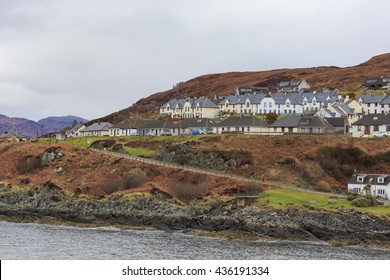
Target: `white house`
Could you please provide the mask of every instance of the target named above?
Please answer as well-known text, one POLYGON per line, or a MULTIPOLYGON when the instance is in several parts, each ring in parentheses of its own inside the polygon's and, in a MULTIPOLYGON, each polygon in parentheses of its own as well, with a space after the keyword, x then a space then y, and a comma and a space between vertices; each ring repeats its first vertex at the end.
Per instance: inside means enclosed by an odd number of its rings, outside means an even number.
POLYGON ((361 194, 369 194, 373 196, 378 196, 386 199, 390 199, 390 174, 366 174, 354 173, 351 178, 348 184, 348 191, 351 192, 361 194))

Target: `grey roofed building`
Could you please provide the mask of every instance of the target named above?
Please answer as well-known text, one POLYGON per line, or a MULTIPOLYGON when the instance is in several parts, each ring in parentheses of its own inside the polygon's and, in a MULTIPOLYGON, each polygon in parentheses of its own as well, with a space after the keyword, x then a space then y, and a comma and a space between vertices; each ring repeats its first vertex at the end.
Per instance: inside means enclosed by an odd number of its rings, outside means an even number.
POLYGON ((380 103, 384 100, 386 96, 384 95, 373 95, 369 94, 371 95, 362 95, 359 97, 359 101, 363 102, 361 103, 367 103, 365 104, 372 103, 380 103))
POLYGON ((118 122, 114 124, 111 128, 113 129, 118 128, 123 129, 127 129, 138 128, 144 121, 142 120, 129 118, 118 122))
POLYGON ((330 118, 325 118, 328 123, 335 127, 345 127, 347 124, 346 119, 342 117, 334 117, 330 118))
POLYGON ((302 90, 306 90, 310 89, 310 87, 305 80, 292 80, 290 81, 283 81, 277 84, 277 91, 288 92, 296 92, 302 90))
POLYGON ((361 87, 363 88, 370 89, 378 90, 379 89, 389 89, 390 87, 390 77, 372 77, 365 79, 361 87))
POLYGON ((353 124, 354 125, 377 125, 390 124, 390 115, 380 114, 371 114, 364 116, 353 124))
POLYGON ((270 125, 269 127, 286 127, 307 128, 316 128, 318 127, 326 129, 332 129, 333 127, 325 118, 321 118, 316 116, 307 116, 303 117, 295 115, 290 115, 270 125))
POLYGON ((216 126, 221 127, 247 127, 251 126, 262 127, 268 127, 268 124, 255 116, 234 116, 226 119, 217 124, 216 126))
POLYGON ((143 120, 137 128, 140 129, 168 129, 175 128, 176 126, 173 122, 167 119, 162 119, 160 120, 143 120))
POLYGON ((273 127, 298 127, 299 122, 301 118, 300 116, 295 115, 291 115, 277 121, 270 125, 268 126, 273 127))
POLYGON ((249 94, 262 93, 269 92, 269 88, 267 87, 263 87, 245 86, 237 86, 236 90, 236 94, 241 95, 249 94))
POLYGON ((349 181, 349 184, 369 184, 367 183, 373 184, 386 186, 390 184, 390 175, 388 174, 366 174, 354 173, 351 177, 349 181), (378 180, 378 178, 383 178, 383 180, 378 180), (359 179, 360 176, 360 181, 359 179))
POLYGON ((206 128, 210 127, 210 128, 215 126, 215 123, 211 120, 208 118, 192 118, 190 119, 184 119, 177 123, 176 126, 176 127, 187 128, 206 128))
POLYGON ((96 122, 98 123, 94 123, 82 130, 84 132, 90 131, 107 130, 112 127, 112 124, 108 122, 96 122))
POLYGON ((0 138, 16 138, 21 140, 23 139, 27 139, 28 137, 22 134, 15 130, 11 130, 13 131, 2 132, 4 133, 0 134, 0 138))
POLYGON ((185 103, 188 102, 190 103, 192 108, 196 108, 199 104, 199 107, 204 108, 219 108, 215 103, 204 97, 199 97, 201 98, 193 98, 177 99, 173 99, 161 106, 165 108, 169 106, 171 108, 183 108, 185 103))
POLYGON ((76 125, 71 128, 67 130, 66 129, 65 135, 67 136, 71 135, 81 128, 84 125, 81 123, 77 123, 76 125))

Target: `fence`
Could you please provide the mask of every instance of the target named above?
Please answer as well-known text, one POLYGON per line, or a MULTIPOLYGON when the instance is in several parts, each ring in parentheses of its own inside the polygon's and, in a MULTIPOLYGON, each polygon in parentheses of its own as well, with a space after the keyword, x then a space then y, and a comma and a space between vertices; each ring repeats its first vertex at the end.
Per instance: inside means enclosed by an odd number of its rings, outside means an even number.
POLYGON ((257 183, 261 183, 261 181, 257 179, 249 178, 244 177, 236 175, 219 173, 220 172, 214 171, 206 170, 194 167, 186 166, 164 162, 156 160, 148 159, 115 152, 93 148, 89 148, 89 150, 99 153, 117 157, 124 158, 131 160, 145 163, 170 168, 189 171, 207 175, 222 177, 243 181, 257 183))

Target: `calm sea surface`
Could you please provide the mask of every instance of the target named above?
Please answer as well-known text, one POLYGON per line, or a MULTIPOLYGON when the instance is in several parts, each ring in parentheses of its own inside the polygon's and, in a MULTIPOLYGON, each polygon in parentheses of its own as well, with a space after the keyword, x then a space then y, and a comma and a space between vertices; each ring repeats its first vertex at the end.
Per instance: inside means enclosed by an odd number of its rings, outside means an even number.
POLYGON ((390 250, 378 250, 350 247, 335 247, 321 243, 294 242, 282 241, 254 241, 221 239, 188 235, 178 232, 150 231, 122 230, 114 228, 93 228, 95 229, 35 224, 21 224, 5 222, 0 222, 0 259, 7 259, 11 260, 20 259, 34 260, 41 259, 89 259, 93 260, 106 259, 247 259, 365 259, 390 259, 390 250))

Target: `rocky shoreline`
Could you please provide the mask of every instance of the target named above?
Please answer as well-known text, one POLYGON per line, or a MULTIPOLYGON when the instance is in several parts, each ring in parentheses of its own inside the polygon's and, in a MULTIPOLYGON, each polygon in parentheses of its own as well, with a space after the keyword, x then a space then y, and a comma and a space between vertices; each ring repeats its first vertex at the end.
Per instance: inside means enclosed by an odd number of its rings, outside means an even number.
POLYGON ((239 237, 243 235, 261 239, 265 238, 308 241, 324 241, 337 245, 354 245, 385 248, 390 249, 390 220, 356 211, 344 210, 334 212, 297 208, 292 206, 284 209, 274 209, 260 205, 237 207, 234 198, 214 197, 207 197, 185 205, 156 190, 151 193, 125 194, 115 194, 99 199, 92 199, 84 196, 68 195, 54 186, 48 185, 42 188, 18 189, 9 185, 0 184, 0 219, 15 222, 40 222, 54 224, 67 224, 83 226, 95 226, 114 225, 120 227, 137 227, 167 230, 203 231, 222 236, 226 235, 239 237))

